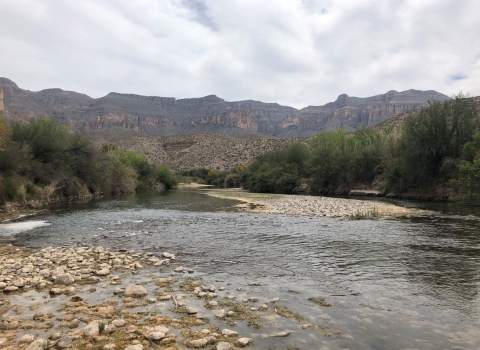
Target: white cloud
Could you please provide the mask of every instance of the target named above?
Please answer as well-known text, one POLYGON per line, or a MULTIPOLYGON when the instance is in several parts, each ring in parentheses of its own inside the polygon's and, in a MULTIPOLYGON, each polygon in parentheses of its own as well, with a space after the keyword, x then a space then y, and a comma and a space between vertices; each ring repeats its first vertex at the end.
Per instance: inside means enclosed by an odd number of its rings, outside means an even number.
POLYGON ((254 99, 299 107, 323 104, 334 99, 341 93, 357 96, 368 96, 392 90, 433 89, 450 95, 461 91, 480 96, 480 19, 475 0, 456 1, 412 0, 407 1, 381 0, 289 0, 277 1, 235 0, 138 0, 133 2, 122 0, 84 0, 80 2, 57 0, 2 0, 0 4, 0 75, 12 79, 21 87, 32 90, 56 87, 83 92, 98 98, 111 91, 175 97, 196 97, 214 93, 228 100, 254 99))

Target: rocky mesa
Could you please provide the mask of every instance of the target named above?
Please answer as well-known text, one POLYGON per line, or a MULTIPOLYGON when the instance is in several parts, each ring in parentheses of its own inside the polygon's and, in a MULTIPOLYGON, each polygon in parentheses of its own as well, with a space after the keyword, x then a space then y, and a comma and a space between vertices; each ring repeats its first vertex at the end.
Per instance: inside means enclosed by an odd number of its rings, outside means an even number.
POLYGON ((374 125, 398 115, 427 105, 428 101, 449 99, 446 95, 433 91, 408 90, 403 92, 391 91, 383 94, 365 98, 351 97, 345 94, 340 95, 335 102, 331 102, 321 106, 311 106, 298 110, 291 107, 251 100, 228 102, 214 95, 197 98, 178 99, 170 97, 144 96, 132 94, 110 93, 103 97, 95 99, 80 93, 55 88, 34 92, 20 88, 12 81, 6 78, 0 78, 0 109, 5 119, 26 121, 46 116, 53 116, 61 123, 70 126, 74 131, 93 136, 104 133, 118 134, 124 136, 139 134, 167 136, 172 135, 206 134, 213 133, 236 135, 254 134, 281 137, 301 137, 313 135, 323 130, 332 130, 342 127, 349 131, 355 130, 361 125, 374 125))

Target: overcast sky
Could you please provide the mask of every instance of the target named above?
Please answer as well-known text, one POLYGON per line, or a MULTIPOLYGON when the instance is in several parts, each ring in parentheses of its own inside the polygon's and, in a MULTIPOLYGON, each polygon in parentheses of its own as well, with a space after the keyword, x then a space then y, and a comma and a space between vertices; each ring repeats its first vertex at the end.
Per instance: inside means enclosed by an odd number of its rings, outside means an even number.
POLYGON ((0 75, 15 81, 22 88, 35 91, 55 87, 82 92, 94 97, 101 97, 110 91, 182 98, 215 94, 229 101, 252 99, 299 107, 322 104, 335 100, 340 93, 361 97, 384 93, 389 90, 430 89, 451 95, 460 91, 480 96, 480 0, 217 0, 0 0, 0 75))

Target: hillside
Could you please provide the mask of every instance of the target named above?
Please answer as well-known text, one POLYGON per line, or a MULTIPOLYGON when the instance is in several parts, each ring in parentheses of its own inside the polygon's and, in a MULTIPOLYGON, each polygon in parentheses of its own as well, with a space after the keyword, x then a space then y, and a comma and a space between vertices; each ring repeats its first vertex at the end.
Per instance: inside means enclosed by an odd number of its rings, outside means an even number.
POLYGON ((53 116, 61 123, 69 126, 75 131, 96 138, 98 133, 109 132, 114 139, 116 133, 126 136, 136 134, 169 136, 175 135, 210 134, 247 135, 251 134, 281 137, 301 137, 313 135, 323 130, 333 130, 342 127, 349 131, 355 130, 361 125, 374 125, 398 115, 426 105, 429 100, 445 100, 449 97, 434 91, 407 90, 402 92, 393 91, 366 98, 351 97, 345 94, 340 95, 335 102, 331 102, 321 106, 311 106, 298 110, 291 107, 251 100, 228 102, 214 95, 197 98, 178 99, 170 97, 144 96, 132 94, 110 93, 103 97, 95 99, 83 94, 58 88, 42 90, 37 92, 21 89, 12 81, 6 78, 0 78, 0 109, 6 119, 27 121, 46 116, 53 116))
POLYGON ((229 170, 235 166, 248 164, 258 155, 271 150, 276 150, 289 144, 305 141, 307 138, 294 138, 282 139, 270 137, 244 137, 216 134, 203 134, 199 135, 171 136, 135 136, 113 141, 119 149, 136 151, 145 154, 150 161, 156 165, 165 165, 174 170, 197 168, 203 167, 208 169, 229 170))

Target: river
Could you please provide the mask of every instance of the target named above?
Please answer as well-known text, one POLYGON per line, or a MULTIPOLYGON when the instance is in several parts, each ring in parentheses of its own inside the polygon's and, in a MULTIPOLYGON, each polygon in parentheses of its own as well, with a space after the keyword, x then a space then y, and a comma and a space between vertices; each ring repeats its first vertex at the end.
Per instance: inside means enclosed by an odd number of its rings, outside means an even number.
MULTIPOLYGON (((0 241, 32 249, 50 246, 92 243, 115 248, 124 247, 149 251, 157 255, 164 251, 175 252, 180 263, 193 267, 213 280, 226 280, 244 286, 248 280, 262 281, 261 293, 287 299, 289 308, 302 315, 313 324, 320 324, 341 334, 329 337, 313 332, 294 331, 288 338, 256 340, 256 348, 289 349, 480 349, 480 217, 478 208, 461 208, 455 205, 436 205, 402 202, 403 205, 414 205, 439 210, 438 214, 427 218, 407 218, 399 220, 345 220, 332 218, 291 216, 274 214, 253 214, 236 211, 236 201, 211 197, 194 190, 179 190, 159 193, 128 195, 54 208, 45 213, 0 225, 0 241), (334 306, 328 308, 315 305, 307 300, 311 297, 323 297, 334 306)), ((282 319, 277 321, 292 329, 299 329, 297 321, 282 319)), ((252 336, 262 331, 251 331, 252 336)))

